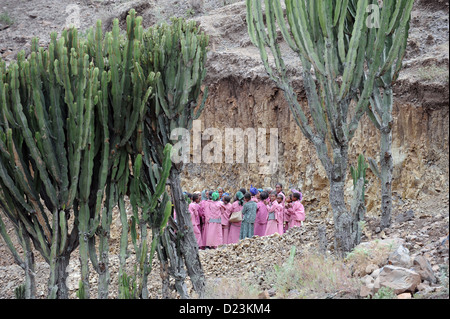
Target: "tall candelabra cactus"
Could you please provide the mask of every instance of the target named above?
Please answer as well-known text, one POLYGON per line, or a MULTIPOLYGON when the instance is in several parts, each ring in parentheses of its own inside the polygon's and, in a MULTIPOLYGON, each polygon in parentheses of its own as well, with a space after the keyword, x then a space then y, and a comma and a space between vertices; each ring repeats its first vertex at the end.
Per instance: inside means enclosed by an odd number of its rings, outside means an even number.
MULTIPOLYGON (((383 67, 377 76, 371 98, 371 103, 367 110, 367 114, 375 126, 380 132, 380 144, 379 167, 374 159, 368 158, 372 172, 380 179, 381 185, 381 218, 380 227, 383 229, 390 226, 391 222, 392 200, 392 176, 393 172, 392 141, 392 132, 394 124, 392 116, 393 102, 393 84, 397 79, 402 66, 402 62, 406 52, 407 42, 407 35, 409 31, 410 24, 410 20, 405 18, 402 22, 404 27, 395 30, 395 24, 391 24, 386 28, 385 51, 380 57, 383 67), (396 63, 390 63, 390 60, 397 58, 396 63)), ((402 15, 409 16, 413 5, 413 1, 402 1, 396 5, 393 15, 402 15)), ((370 68, 372 60, 367 61, 370 68)))
POLYGON ((33 40, 32 51, 29 59, 25 59, 23 51, 19 54, 17 63, 13 62, 7 69, 4 62, 0 62, 0 148, 0 204, 5 214, 17 229, 26 258, 22 259, 15 249, 2 221, 0 225, 1 233, 17 261, 26 271, 26 297, 33 298, 33 272, 31 242, 50 265, 49 297, 68 298, 68 292, 65 284, 70 253, 79 245, 81 266, 80 297, 89 298, 89 258, 99 275, 99 298, 106 298, 108 294, 109 273, 108 268, 108 243, 113 207, 118 204, 124 231, 122 238, 120 271, 123 272, 127 249, 127 221, 124 200, 125 194, 129 193, 129 155, 142 151, 143 132, 142 128, 147 101, 152 91, 156 73, 141 67, 142 48, 141 43, 143 31, 140 19, 132 9, 127 19, 127 37, 120 36, 119 21, 115 19, 112 31, 103 36, 100 21, 95 30, 91 30, 86 38, 79 37, 76 29, 64 30, 58 40, 56 33, 52 33, 48 51, 37 47, 38 39, 33 40), (72 228, 67 224, 72 211, 74 216, 72 228), (96 237, 100 239, 97 256, 96 237))
MULTIPOLYGON (((80 173, 83 168, 83 153, 92 146, 89 138, 99 82, 97 78, 99 70, 90 61, 85 47, 75 47, 66 33, 56 42, 56 34, 52 34, 52 40, 47 51, 37 47, 37 39, 33 43, 30 58, 25 60, 23 51, 18 56, 18 61, 13 63, 7 68, 1 62, 0 73, 0 86, 1 106, 0 135, 2 150, 0 157, 1 193, 0 203, 5 214, 17 229, 27 253, 31 253, 28 243, 30 239, 36 248, 50 266, 49 297, 67 298, 66 267, 69 261, 70 254, 78 244, 78 223, 69 234, 67 220, 79 194, 80 173)), ((29 292, 31 288, 27 286, 26 293, 27 298, 32 298, 29 292)), ((14 247, 10 246, 13 253, 17 257, 14 247)))
MULTIPOLYGON (((206 48, 208 44, 208 36, 198 30, 195 20, 187 22, 182 19, 173 19, 171 25, 164 24, 151 28, 145 32, 143 41, 146 48, 145 52, 153 52, 144 58, 148 63, 148 67, 159 73, 160 77, 156 81, 155 94, 149 101, 145 117, 145 131, 146 141, 145 146, 152 161, 162 167, 163 157, 163 151, 166 144, 176 144, 181 136, 171 136, 171 132, 176 128, 190 129, 193 121, 199 116, 204 106, 207 94, 207 89, 203 94, 202 102, 198 105, 199 98, 202 92, 202 83, 206 74, 206 48)), ((198 249, 190 218, 181 188, 179 175, 183 166, 183 161, 173 163, 168 180, 177 218, 178 233, 184 236, 179 236, 180 240, 179 246, 194 288, 202 296, 204 289, 204 276, 198 254, 198 249)), ((147 162, 145 171, 149 172, 151 168, 147 162)))
POLYGON ((406 40, 413 0, 383 1, 383 6, 379 13, 379 25, 369 23, 369 5, 379 7, 378 0, 326 0, 322 1, 302 0, 285 0, 285 11, 280 0, 247 0, 247 13, 248 33, 253 44, 259 48, 263 64, 270 78, 283 90, 294 118, 304 135, 314 146, 330 182, 330 202, 333 210, 335 230, 335 248, 341 254, 348 252, 356 245, 358 224, 357 217, 348 212, 344 198, 344 188, 348 166, 348 148, 362 116, 366 112, 376 83, 380 80, 380 76, 394 65, 401 65, 402 56, 398 56, 399 49, 403 46, 406 40), (299 56, 302 66, 303 82, 311 121, 308 121, 306 109, 298 100, 290 79, 278 38, 278 29, 286 43, 299 56), (386 46, 386 39, 389 34, 394 34, 391 47, 386 46), (269 63, 269 49, 274 59, 274 63, 269 63))

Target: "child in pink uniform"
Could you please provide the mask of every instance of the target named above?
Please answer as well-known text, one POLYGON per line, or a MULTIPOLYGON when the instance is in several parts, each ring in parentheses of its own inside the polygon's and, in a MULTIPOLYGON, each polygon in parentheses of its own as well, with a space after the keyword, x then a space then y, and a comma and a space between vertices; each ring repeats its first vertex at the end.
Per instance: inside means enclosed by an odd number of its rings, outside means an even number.
POLYGON ((284 228, 285 210, 285 195, 282 193, 278 193, 277 196, 276 200, 277 202, 281 207, 281 212, 280 221, 278 225, 279 229, 279 233, 280 235, 284 233, 284 228))
POLYGON ((267 236, 271 235, 275 233, 282 234, 282 227, 279 226, 283 224, 283 207, 277 200, 277 193, 273 191, 270 195, 270 202, 268 208, 268 220, 265 235, 267 236))
POLYGON ((256 218, 254 224, 254 235, 260 236, 261 237, 265 235, 267 225, 268 215, 268 210, 265 202, 268 198, 268 196, 267 192, 263 191, 260 195, 260 200, 257 204, 257 209, 256 218))
POLYGON ((251 200, 252 201, 256 202, 257 203, 258 203, 260 198, 260 194, 257 188, 256 188, 251 185, 250 190, 250 194, 252 195, 251 200))
POLYGON ((228 196, 224 196, 223 198, 223 202, 221 202, 221 216, 222 232, 222 236, 223 244, 228 244, 229 242, 229 238, 228 240, 229 234, 230 224, 229 219, 231 215, 232 211, 232 205, 230 202, 231 198, 228 196))
MULTIPOLYGON (((231 244, 239 242, 240 233, 241 225, 242 222, 233 222, 235 223, 230 223, 230 225, 228 237, 228 243, 231 244)), ((231 213, 237 212, 242 210, 244 202, 244 197, 243 192, 239 191, 236 193, 236 197, 232 205, 231 209, 231 213)))
POLYGON ((200 197, 198 194, 194 194, 192 200, 193 200, 189 205, 189 211, 191 214, 191 219, 195 236, 196 237, 198 246, 201 247, 203 242, 202 241, 201 233, 200 228, 200 218, 199 213, 200 207, 199 203, 200 201, 200 197))
POLYGON ((200 204, 201 212, 201 217, 202 227, 201 231, 202 239, 202 244, 201 248, 203 249, 205 248, 206 234, 208 224, 207 221, 207 215, 210 215, 210 203, 212 202, 209 198, 209 191, 205 189, 202 193, 202 200, 200 204))
POLYGON ((298 227, 302 226, 302 223, 305 219, 305 214, 304 207, 301 203, 301 193, 297 192, 294 192, 292 196, 292 205, 289 209, 290 219, 290 228, 294 227, 298 227))
POLYGON ((205 242, 205 246, 212 248, 217 248, 218 246, 223 244, 222 233, 221 212, 221 208, 222 204, 219 200, 219 193, 215 191, 212 195, 212 200, 209 204, 209 213, 205 215, 207 225, 206 230, 205 236, 206 236, 205 242))
POLYGON ((283 230, 284 228, 284 233, 287 232, 290 227, 290 214, 289 210, 292 204, 292 194, 289 195, 289 196, 285 198, 285 203, 283 213, 284 211, 284 223, 283 230))

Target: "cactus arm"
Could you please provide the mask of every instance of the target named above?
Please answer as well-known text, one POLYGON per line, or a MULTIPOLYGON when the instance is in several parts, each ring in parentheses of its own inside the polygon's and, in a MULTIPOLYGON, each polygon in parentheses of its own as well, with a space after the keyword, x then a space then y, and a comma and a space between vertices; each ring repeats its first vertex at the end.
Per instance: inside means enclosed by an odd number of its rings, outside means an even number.
MULTIPOLYGON (((4 223, 1 214, 0 217, 0 233, 5 242, 9 249, 17 265, 23 265, 21 266, 23 269, 24 262, 21 258, 14 245, 9 235, 8 234, 6 227, 4 223)), ((0 201, 4 203, 4 198, 2 198, 2 192, 0 189, 0 201)))
MULTIPOLYGON (((346 67, 343 74, 342 84, 340 90, 339 97, 341 101, 350 89, 350 84, 352 80, 353 73, 356 66, 357 61, 356 60, 358 47, 360 43, 361 36, 364 29, 365 19, 365 14, 368 3, 368 0, 362 0, 358 2, 356 20, 352 35, 350 40, 348 52, 346 56, 346 61, 345 63, 346 67)), ((358 62, 363 64, 363 61, 358 62)))
MULTIPOLYGON (((407 2, 406 3, 404 11, 402 16, 399 22, 399 26, 394 35, 393 41, 393 45, 391 48, 383 66, 378 75, 381 76, 390 69, 395 60, 402 56, 402 52, 400 52, 401 48, 404 48, 404 40, 407 36, 409 28, 409 24, 412 8, 415 0, 403 0, 407 2)), ((391 20, 395 22, 395 19, 391 20)))

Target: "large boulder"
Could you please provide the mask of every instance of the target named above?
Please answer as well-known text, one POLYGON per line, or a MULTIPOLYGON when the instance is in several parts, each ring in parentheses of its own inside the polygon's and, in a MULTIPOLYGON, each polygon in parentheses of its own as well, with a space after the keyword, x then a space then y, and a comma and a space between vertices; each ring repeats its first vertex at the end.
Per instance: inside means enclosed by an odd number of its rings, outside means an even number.
POLYGON ((387 287, 392 288, 397 295, 408 291, 414 293, 417 287, 421 282, 421 276, 416 272, 412 270, 400 267, 389 265, 387 265, 382 268, 378 277, 379 281, 380 287, 387 287))
POLYGON ((437 279, 434 274, 433 270, 430 263, 424 256, 420 255, 419 255, 415 257, 413 261, 413 265, 412 269, 418 273, 419 273, 422 279, 422 280, 426 280, 432 284, 436 284, 437 280, 437 279))

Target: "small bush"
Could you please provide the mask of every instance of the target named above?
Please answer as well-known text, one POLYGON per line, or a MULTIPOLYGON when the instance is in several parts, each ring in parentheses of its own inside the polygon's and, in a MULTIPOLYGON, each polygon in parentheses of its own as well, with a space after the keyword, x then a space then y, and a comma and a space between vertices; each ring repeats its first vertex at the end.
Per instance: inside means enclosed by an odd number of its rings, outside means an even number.
POLYGON ((377 240, 371 242, 366 245, 360 245, 354 248, 351 252, 346 255, 345 261, 353 271, 354 275, 359 276, 364 276, 366 268, 369 264, 374 264, 380 267, 386 264, 388 258, 394 247, 393 243, 389 244, 383 243, 377 240))
POLYGON ((289 258, 282 266, 274 266, 274 270, 267 275, 267 282, 273 286, 276 290, 277 297, 284 298, 289 297, 289 291, 294 290, 298 291, 297 298, 323 298, 324 295, 341 292, 357 295, 361 284, 354 278, 352 278, 349 270, 341 260, 332 259, 316 253, 305 253, 300 257, 294 258, 295 250, 293 249, 289 258))
POLYGON ((449 266, 447 265, 440 265, 439 281, 441 283, 444 288, 444 292, 447 294, 449 294, 449 266))
POLYGON ((14 22, 14 20, 10 17, 8 12, 4 12, 0 14, 0 23, 3 24, 8 25, 12 25, 14 22))
POLYGON ((205 298, 208 299, 257 299, 258 297, 259 289, 256 285, 250 284, 241 278, 219 278, 215 279, 210 279, 206 281, 205 286, 205 298))
POLYGON ((378 290, 377 294, 376 292, 372 298, 373 299, 397 299, 397 296, 392 288, 386 287, 382 287, 378 290))

